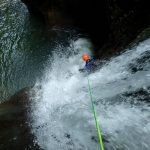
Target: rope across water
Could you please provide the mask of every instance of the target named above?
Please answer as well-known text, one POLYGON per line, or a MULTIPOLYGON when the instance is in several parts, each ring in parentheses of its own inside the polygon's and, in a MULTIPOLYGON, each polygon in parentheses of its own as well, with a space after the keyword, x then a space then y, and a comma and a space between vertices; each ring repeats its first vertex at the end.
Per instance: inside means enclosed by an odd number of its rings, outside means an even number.
POLYGON ((100 150, 104 150, 104 145, 102 139, 101 131, 98 121, 98 119, 95 106, 93 101, 91 88, 89 78, 87 75, 88 85, 89 93, 92 106, 92 109, 94 117, 97 130, 98 134, 99 142, 100 146, 100 150))

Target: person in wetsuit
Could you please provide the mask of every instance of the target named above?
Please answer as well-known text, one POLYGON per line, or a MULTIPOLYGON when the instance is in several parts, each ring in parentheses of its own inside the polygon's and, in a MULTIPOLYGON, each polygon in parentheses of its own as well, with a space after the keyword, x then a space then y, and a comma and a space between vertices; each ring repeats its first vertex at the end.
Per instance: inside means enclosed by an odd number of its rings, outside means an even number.
POLYGON ((85 66, 85 70, 88 71, 94 71, 96 69, 96 65, 94 59, 90 59, 90 58, 88 54, 84 54, 83 53, 82 58, 86 63, 85 66))

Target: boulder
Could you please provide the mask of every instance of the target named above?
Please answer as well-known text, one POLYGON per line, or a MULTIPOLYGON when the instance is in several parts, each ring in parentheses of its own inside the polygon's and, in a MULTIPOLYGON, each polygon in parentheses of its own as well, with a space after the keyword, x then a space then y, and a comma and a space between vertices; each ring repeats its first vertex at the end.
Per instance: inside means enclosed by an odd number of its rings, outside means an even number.
POLYGON ((30 88, 25 88, 18 92, 14 95, 8 100, 0 104, 0 150, 8 150, 12 149, 17 150, 24 150, 26 149, 31 150, 36 149, 38 150, 39 148, 35 141, 36 141, 30 130, 29 124, 28 121, 28 117, 27 117, 29 109, 29 94, 30 88))

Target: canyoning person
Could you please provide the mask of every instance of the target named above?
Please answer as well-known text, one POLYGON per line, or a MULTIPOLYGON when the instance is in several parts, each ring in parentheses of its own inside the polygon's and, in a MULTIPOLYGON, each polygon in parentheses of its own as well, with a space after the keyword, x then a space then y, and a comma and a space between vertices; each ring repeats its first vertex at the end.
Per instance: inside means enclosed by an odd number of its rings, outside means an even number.
POLYGON ((94 71, 96 68, 96 64, 94 60, 95 59, 90 59, 89 55, 87 54, 83 54, 82 57, 83 61, 85 61, 86 62, 85 67, 84 69, 80 69, 80 71, 85 71, 83 70, 88 71, 94 71))

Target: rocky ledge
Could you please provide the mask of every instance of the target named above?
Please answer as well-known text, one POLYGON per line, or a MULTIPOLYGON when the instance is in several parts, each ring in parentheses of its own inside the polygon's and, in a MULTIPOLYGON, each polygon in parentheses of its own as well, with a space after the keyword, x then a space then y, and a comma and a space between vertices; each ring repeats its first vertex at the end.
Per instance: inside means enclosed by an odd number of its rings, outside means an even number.
POLYGON ((48 27, 57 26, 67 27, 69 26, 77 28, 81 30, 81 32, 89 36, 92 40, 96 48, 96 52, 99 58, 100 57, 111 55, 113 53, 122 49, 135 39, 136 36, 145 28, 150 27, 150 11, 148 3, 148 0, 22 0, 26 5, 29 9, 30 13, 35 15, 39 18, 43 18, 43 20, 48 27))

